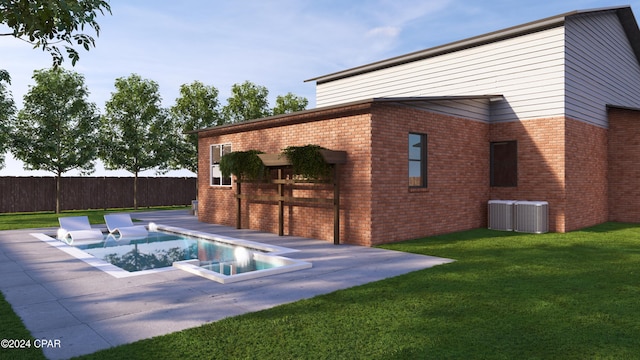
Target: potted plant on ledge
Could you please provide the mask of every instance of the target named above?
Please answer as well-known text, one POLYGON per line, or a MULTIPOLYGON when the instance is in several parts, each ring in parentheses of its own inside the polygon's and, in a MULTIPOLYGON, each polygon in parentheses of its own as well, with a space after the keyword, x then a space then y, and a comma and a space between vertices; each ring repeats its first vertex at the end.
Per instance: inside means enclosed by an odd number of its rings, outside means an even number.
POLYGON ((260 180, 264 178, 266 170, 265 165, 258 156, 258 155, 263 153, 257 150, 249 150, 245 151, 236 151, 223 155, 220 160, 220 171, 224 177, 228 177, 233 174, 239 180, 260 180))
POLYGON ((292 166, 294 174, 307 179, 325 179, 331 176, 331 164, 341 164, 346 162, 346 153, 343 151, 334 151, 326 149, 318 145, 309 144, 302 146, 290 146, 286 148, 280 154, 257 154, 267 167, 292 166))

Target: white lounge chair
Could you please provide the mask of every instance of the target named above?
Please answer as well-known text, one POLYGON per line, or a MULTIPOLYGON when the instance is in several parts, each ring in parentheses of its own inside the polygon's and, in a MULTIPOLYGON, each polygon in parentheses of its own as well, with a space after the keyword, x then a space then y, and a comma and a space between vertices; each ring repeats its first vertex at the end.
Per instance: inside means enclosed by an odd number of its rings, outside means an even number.
POLYGON ((87 216, 77 216, 73 217, 60 217, 59 220, 60 227, 57 233, 57 238, 65 242, 70 245, 80 245, 96 243, 103 241, 104 237, 101 230, 92 228, 90 224, 87 216))
POLYGON ((108 215, 104 215, 105 222, 108 229, 111 234, 116 234, 117 232, 120 236, 119 239, 130 238, 139 238, 148 236, 148 231, 144 225, 134 225, 131 218, 129 214, 110 214, 108 215))

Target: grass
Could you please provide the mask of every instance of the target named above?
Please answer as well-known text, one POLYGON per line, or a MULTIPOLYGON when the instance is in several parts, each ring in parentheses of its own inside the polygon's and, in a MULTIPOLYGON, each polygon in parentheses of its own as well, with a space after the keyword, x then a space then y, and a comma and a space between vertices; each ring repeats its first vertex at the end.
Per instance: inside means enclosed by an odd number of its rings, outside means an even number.
POLYGON ((270 309, 224 320, 196 328, 108 350, 86 357, 90 359, 149 358, 170 354, 174 357, 207 358, 355 359, 478 358, 488 359, 543 358, 581 359, 592 358, 637 358, 640 345, 640 316, 638 272, 640 268, 640 228, 624 224, 606 224, 601 226, 567 234, 529 235, 478 230, 383 246, 390 249, 454 258, 456 262, 270 309))
POLYGON ((118 212, 152 211, 157 210, 180 209, 187 209, 183 206, 168 207, 164 206, 162 207, 139 208, 137 211, 132 208, 117 209, 99 210, 78 210, 62 211, 60 215, 53 212, 10 213, 0 213, 0 230, 7 230, 33 228, 54 227, 59 227, 58 218, 62 216, 80 216, 87 215, 91 224, 104 224, 104 214, 118 212))
POLYGON ((30 347, 14 349, 0 349, 0 359, 22 360, 20 359, 30 360, 45 359, 45 358, 41 349, 35 347, 33 343, 34 338, 31 336, 30 332, 26 329, 21 320, 13 311, 10 305, 0 293, 0 325, 0 339, 9 339, 26 340, 30 341, 30 347))
MULTIPOLYGON (((637 359, 640 346, 640 226, 620 223, 608 223, 591 228, 565 234, 534 235, 500 232, 482 229, 382 246, 389 249, 452 258, 455 262, 269 309, 222 320, 199 327, 98 352, 81 358, 86 359, 200 358, 269 359, 515 359, 637 359)), ((2 329, 4 338, 15 336, 2 329)))

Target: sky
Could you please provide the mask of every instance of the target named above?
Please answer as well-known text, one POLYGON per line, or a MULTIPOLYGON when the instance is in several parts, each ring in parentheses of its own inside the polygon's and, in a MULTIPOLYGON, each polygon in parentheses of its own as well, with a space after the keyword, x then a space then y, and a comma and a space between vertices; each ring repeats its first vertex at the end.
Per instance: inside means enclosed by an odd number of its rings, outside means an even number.
MULTIPOLYGON (((537 0, 249 0, 239 1, 216 0, 110 0, 112 14, 99 17, 100 34, 96 37, 91 28, 85 31, 96 39, 96 47, 87 52, 80 48, 80 59, 74 68, 68 58, 62 66, 82 74, 90 94, 89 98, 102 112, 114 89, 115 79, 135 74, 158 83, 164 107, 171 107, 179 95, 179 86, 197 81, 218 88, 220 102, 225 105, 232 85, 248 80, 269 90, 270 105, 274 106, 276 96, 290 92, 309 99, 309 108, 315 108, 315 83, 304 80, 381 60, 433 47, 575 10, 582 10, 624 5, 630 5, 637 17, 640 10, 640 0, 621 2, 586 0, 543 1, 537 0)), ((0 38, 0 68, 9 71, 12 81, 9 87, 18 109, 22 109, 22 99, 34 83, 32 79, 33 71, 51 66, 51 56, 23 41, 7 36, 0 38)), ((46 171, 23 171, 22 163, 7 154, 5 168, 0 169, 0 176, 52 176, 46 171)), ((98 163, 92 176, 134 176, 125 170, 109 171, 98 163)), ((186 170, 170 171, 166 176, 194 176, 186 170)), ((155 176, 155 172, 149 169, 140 176, 155 176)), ((71 171, 62 176, 78 176, 77 172, 71 171)), ((7 32, 6 26, 0 25, 0 33, 7 32)))

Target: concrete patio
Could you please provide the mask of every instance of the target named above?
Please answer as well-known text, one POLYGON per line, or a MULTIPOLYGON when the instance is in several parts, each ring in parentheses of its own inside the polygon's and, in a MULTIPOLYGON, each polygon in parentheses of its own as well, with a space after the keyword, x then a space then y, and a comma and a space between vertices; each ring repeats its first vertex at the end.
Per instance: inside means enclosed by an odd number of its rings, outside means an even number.
POLYGON ((59 341, 61 347, 43 349, 49 359, 64 359, 139 340, 198 326, 224 318, 264 309, 450 262, 446 259, 349 245, 334 245, 325 241, 257 232, 198 222, 196 218, 185 211, 162 211, 158 212, 135 213, 133 217, 146 223, 152 222, 281 246, 300 250, 285 257, 311 262, 313 268, 230 284, 222 284, 176 269, 150 274, 118 279, 34 237, 30 233, 55 233, 56 228, 0 231, 0 290, 35 338, 59 341))

